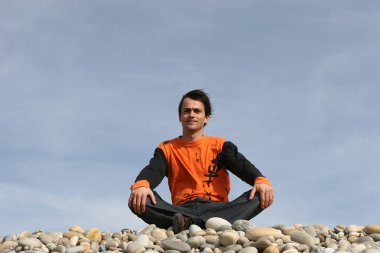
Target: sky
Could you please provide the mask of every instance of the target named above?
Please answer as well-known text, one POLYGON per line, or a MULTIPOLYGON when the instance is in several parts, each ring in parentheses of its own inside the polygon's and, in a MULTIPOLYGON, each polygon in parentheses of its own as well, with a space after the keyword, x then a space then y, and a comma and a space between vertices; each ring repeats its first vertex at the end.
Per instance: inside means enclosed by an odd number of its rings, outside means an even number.
MULTIPOLYGON (((250 221, 259 226, 273 226, 279 224, 324 224, 332 228, 337 225, 355 225, 379 224, 380 136, 380 28, 380 1, 240 0, 236 1, 220 0, 191 1, 51 0, 0 0, 0 235, 16 234, 25 231, 66 231, 75 223, 86 229, 95 227, 114 232, 124 228, 139 229, 147 225, 128 209, 130 187, 140 170, 148 163, 158 143, 181 135, 181 126, 178 121, 177 106, 183 94, 193 89, 204 89, 210 96, 215 112, 206 128, 206 135, 222 136, 237 145, 240 151, 271 180, 275 193, 275 204, 250 221)), ((231 200, 251 187, 231 174, 231 200)), ((170 193, 165 179, 156 189, 166 201, 170 201, 170 193)))

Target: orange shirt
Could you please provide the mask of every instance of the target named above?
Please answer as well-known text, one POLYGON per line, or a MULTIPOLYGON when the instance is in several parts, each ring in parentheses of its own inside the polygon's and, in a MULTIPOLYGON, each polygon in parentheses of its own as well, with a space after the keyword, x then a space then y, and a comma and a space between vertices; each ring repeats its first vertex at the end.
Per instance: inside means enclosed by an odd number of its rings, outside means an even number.
POLYGON ((168 181, 172 196, 172 200, 173 204, 178 205, 182 204, 197 197, 203 198, 215 201, 228 202, 228 194, 230 190, 230 180, 227 170, 218 165, 217 160, 217 156, 222 150, 225 139, 218 137, 214 137, 204 136, 199 140, 192 142, 185 142, 180 138, 175 139, 161 143, 159 146, 163 151, 168 161, 168 181))

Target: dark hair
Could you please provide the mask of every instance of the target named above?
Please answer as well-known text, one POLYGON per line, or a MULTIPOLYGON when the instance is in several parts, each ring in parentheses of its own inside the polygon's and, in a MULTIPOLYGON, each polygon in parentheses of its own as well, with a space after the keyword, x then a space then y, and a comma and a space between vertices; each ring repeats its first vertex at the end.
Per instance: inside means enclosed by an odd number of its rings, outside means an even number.
POLYGON ((204 91, 200 89, 196 89, 188 92, 184 95, 183 96, 179 104, 178 111, 180 117, 181 115, 181 109, 183 102, 185 98, 189 98, 193 100, 196 100, 202 102, 205 108, 205 116, 207 117, 211 116, 212 112, 212 109, 210 100, 208 94, 204 92, 204 91))

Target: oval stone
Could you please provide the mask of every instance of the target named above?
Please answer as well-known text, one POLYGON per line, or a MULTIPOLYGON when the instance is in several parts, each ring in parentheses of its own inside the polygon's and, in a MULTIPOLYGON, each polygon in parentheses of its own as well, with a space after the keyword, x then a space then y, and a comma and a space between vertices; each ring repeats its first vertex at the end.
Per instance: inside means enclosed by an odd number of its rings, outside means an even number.
POLYGON ((191 249, 189 245, 186 243, 178 239, 175 239, 169 238, 164 240, 160 242, 162 242, 162 245, 165 250, 176 250, 181 252, 184 253, 188 252, 191 249))
POLYGON ((364 232, 369 235, 370 234, 380 234, 380 225, 378 224, 371 224, 364 227, 364 232))
POLYGON ((303 231, 297 231, 299 230, 295 231, 291 234, 291 240, 297 242, 301 244, 305 244, 309 246, 311 246, 313 243, 313 237, 309 235, 309 234, 303 231))
POLYGON ((80 226, 78 225, 74 225, 70 227, 69 230, 69 231, 76 232, 83 234, 84 234, 85 230, 80 226))
POLYGON ((247 247, 242 249, 237 253, 258 253, 258 250, 254 247, 247 247))
POLYGON ((219 236, 219 243, 224 246, 228 246, 231 245, 236 244, 239 238, 239 236, 237 232, 233 230, 224 230, 219 236))
POLYGON ((263 253, 280 253, 280 251, 278 247, 273 245, 272 245, 268 246, 268 247, 264 249, 263 253))
POLYGON ((214 217, 207 220, 205 225, 206 229, 210 228, 216 230, 214 231, 218 231, 220 227, 225 225, 230 226, 232 226, 231 223, 226 220, 222 218, 216 217, 214 217))
POLYGON ((18 242, 14 241, 5 241, 4 243, 0 244, 0 252, 4 252, 15 249, 18 245, 18 242))
POLYGON ((127 253, 134 253, 143 251, 144 253, 145 249, 144 247, 143 247, 138 243, 131 241, 133 242, 129 242, 127 248, 127 253))
POLYGON ((40 248, 42 246, 42 242, 39 239, 30 237, 25 237, 23 238, 18 241, 19 245, 25 247, 23 246, 27 246, 31 248, 40 248))
POLYGON ((346 227, 344 232, 348 234, 354 232, 360 233, 363 232, 362 227, 358 225, 350 225, 346 227))
POLYGON ((65 253, 80 253, 84 252, 84 247, 82 246, 76 246, 72 247, 68 247, 65 249, 65 253))
POLYGON ((201 245, 206 243, 206 239, 204 237, 200 236, 195 236, 191 237, 185 242, 190 245, 191 248, 199 248, 201 245))
POLYGON ((238 231, 242 231, 246 232, 248 229, 256 227, 258 227, 249 221, 247 220, 240 219, 233 222, 232 227, 234 230, 238 231))
POLYGON ((91 228, 93 229, 89 229, 86 233, 85 237, 91 241, 100 241, 101 237, 101 230, 97 228, 91 228))
POLYGON ((189 227, 189 233, 190 237, 194 237, 193 236, 205 234, 205 233, 202 229, 202 228, 197 225, 193 224, 189 227), (202 234, 199 233, 203 232, 202 233, 202 234))
POLYGON ((282 237, 283 235, 281 231, 277 229, 265 227, 259 227, 255 228, 252 228, 248 230, 247 229, 246 236, 247 238, 252 241, 257 241, 259 238, 267 236, 272 236, 276 239, 278 239, 282 237))
POLYGON ((167 238, 166 230, 158 228, 156 228, 152 231, 151 236, 153 237, 157 240, 161 240, 167 238))

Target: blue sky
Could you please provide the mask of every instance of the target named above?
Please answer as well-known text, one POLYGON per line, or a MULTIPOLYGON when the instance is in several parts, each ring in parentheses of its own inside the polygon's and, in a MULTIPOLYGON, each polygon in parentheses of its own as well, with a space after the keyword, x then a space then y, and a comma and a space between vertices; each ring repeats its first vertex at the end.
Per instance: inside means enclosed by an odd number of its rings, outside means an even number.
MULTIPOLYGON (((322 223, 328 226, 379 223, 379 197, 380 103, 380 78, 378 69, 380 65, 380 5, 378 1, 229 1, 225 0, 211 1, 56 1, 10 1, 0 0, 0 21, 0 235, 19 233, 25 230, 64 231, 74 224, 87 228, 98 227, 104 230, 116 231, 125 228, 139 229, 146 225, 130 212, 127 205, 131 185, 138 173, 148 162, 157 144, 182 134, 177 114, 178 103, 184 92, 200 87, 210 94, 214 108, 214 114, 206 129, 207 135, 222 136, 236 144, 241 152, 272 181, 276 194, 275 204, 251 221, 260 226, 322 223)), ((250 187, 231 175, 232 185, 231 198, 235 198, 250 187)), ((166 200, 170 199, 165 180, 157 189, 166 200)))

